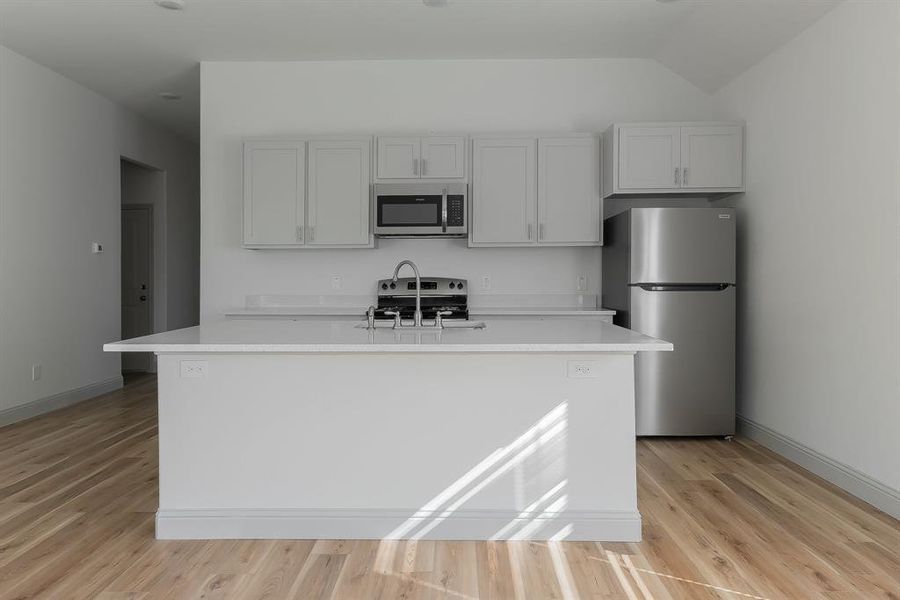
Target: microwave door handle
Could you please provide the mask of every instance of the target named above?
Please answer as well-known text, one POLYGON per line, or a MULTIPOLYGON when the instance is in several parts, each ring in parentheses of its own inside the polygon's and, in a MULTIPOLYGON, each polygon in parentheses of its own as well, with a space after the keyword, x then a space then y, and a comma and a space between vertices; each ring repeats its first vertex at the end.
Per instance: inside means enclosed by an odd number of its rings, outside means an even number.
POLYGON ((447 232, 447 223, 448 219, 447 204, 447 195, 448 191, 446 187, 442 191, 442 232, 445 233, 447 232))

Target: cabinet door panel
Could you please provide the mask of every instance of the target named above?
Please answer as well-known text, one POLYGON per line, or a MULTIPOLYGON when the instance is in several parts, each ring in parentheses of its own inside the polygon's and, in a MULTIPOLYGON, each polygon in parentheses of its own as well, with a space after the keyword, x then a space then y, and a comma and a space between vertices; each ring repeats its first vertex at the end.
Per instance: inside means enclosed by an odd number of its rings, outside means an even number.
POLYGON ((439 137, 426 137, 421 140, 421 177, 426 178, 462 178, 465 174, 465 138, 458 136, 441 136, 439 137))
POLYGON ((364 245, 369 243, 369 142, 361 140, 343 141, 309 141, 309 182, 308 191, 309 233, 307 241, 308 245, 364 245))
POLYGON ((695 127, 682 127, 681 135, 682 188, 738 188, 742 187, 743 163, 743 149, 742 128, 738 126, 699 126, 695 127))
POLYGON ((535 156, 536 140, 532 138, 513 139, 476 139, 473 144, 472 242, 493 244, 514 243, 534 243, 536 235, 534 231, 536 207, 535 156))
POLYGON ((420 139, 416 137, 387 137, 379 136, 377 143, 377 174, 380 179, 401 179, 418 178, 420 174, 420 139))
POLYGON ((600 243, 601 221, 599 181, 599 151, 598 140, 590 138, 541 138, 538 142, 538 208, 539 214, 538 243, 600 243))
POLYGON ((243 160, 244 194, 243 241, 245 245, 302 245, 302 228, 304 224, 305 165, 304 142, 274 142, 248 142, 244 144, 243 160))
POLYGON ((680 127, 622 127, 619 131, 619 154, 618 187, 624 189, 661 189, 678 187, 678 175, 676 170, 680 168, 680 127))

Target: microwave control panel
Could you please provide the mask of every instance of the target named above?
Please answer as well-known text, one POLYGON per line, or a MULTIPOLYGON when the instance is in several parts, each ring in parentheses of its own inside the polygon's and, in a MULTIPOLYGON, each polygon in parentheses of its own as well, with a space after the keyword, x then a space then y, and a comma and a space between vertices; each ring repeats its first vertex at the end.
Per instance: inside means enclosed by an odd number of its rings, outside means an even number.
POLYGON ((448 195, 447 200, 447 226, 463 226, 465 223, 464 208, 465 201, 463 195, 448 195))

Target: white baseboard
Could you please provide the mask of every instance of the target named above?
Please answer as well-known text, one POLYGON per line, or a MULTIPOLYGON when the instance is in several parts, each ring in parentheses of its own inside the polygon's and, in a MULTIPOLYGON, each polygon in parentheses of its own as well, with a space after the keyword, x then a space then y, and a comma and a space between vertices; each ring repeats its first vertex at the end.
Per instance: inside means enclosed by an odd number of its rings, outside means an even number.
POLYGON ((156 516, 156 539, 401 539, 468 540, 510 539, 638 542, 641 538, 641 515, 637 512, 566 511, 523 518, 517 510, 495 510, 487 511, 459 510, 446 517, 430 530, 422 530, 441 516, 439 510, 434 516, 415 516, 416 510, 405 510, 233 509, 160 509, 156 516))
POLYGON ((0 427, 24 420, 74 404, 124 387, 122 375, 118 375, 98 382, 31 401, 27 403, 0 411, 0 427))
POLYGON ((738 432, 781 455, 893 517, 900 519, 900 492, 851 467, 824 455, 785 435, 739 415, 738 420, 738 432))

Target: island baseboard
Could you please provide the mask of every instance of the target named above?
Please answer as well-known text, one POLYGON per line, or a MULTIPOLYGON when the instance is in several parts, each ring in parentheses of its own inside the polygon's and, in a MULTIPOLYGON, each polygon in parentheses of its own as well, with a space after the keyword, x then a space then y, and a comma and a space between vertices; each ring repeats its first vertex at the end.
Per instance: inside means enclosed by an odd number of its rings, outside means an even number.
POLYGON ((414 536, 404 535, 404 531, 416 532, 415 539, 438 540, 504 540, 511 539, 637 542, 641 540, 641 517, 639 512, 587 511, 567 511, 523 517, 519 511, 460 510, 451 515, 416 516, 413 510, 349 510, 345 511, 297 509, 293 510, 224 509, 160 509, 156 515, 156 539, 409 539, 414 536), (433 521, 440 521, 432 529, 425 531, 433 521))

